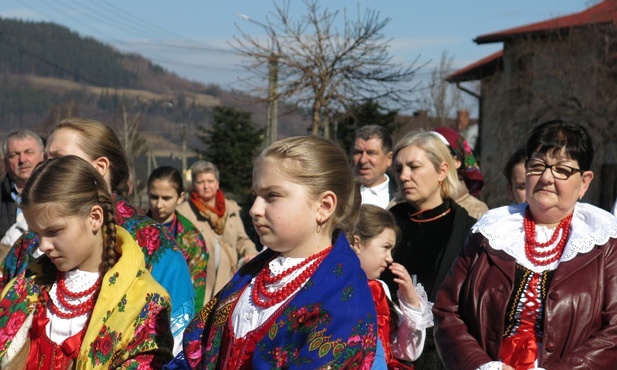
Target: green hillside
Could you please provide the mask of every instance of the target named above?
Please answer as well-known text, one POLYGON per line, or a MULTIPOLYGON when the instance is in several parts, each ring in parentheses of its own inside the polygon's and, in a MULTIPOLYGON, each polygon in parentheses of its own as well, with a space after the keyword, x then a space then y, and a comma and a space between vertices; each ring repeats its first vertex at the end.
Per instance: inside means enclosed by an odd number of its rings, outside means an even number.
MULTIPOLYGON (((4 73, 19 74, 32 74, 40 76, 60 78, 102 86, 121 88, 141 88, 139 76, 123 67, 122 62, 122 55, 108 46, 90 38, 82 38, 76 33, 52 23, 34 22, 28 22, 9 19, 0 19, 0 41, 2 45, 0 49, 0 71, 4 73)), ((163 69, 158 68, 161 74, 163 69)))

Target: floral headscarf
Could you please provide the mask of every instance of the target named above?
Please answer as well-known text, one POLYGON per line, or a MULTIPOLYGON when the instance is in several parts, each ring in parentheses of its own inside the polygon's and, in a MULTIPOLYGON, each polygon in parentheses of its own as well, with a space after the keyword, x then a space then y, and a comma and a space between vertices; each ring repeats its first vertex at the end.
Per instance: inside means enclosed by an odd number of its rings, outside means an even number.
POLYGON ((453 153, 462 164, 458 171, 459 179, 463 180, 468 189, 469 193, 477 197, 484 184, 484 180, 479 167, 472 150, 467 142, 460 133, 453 129, 446 127, 440 127, 433 130, 433 131, 440 135, 445 144, 447 144, 453 153))

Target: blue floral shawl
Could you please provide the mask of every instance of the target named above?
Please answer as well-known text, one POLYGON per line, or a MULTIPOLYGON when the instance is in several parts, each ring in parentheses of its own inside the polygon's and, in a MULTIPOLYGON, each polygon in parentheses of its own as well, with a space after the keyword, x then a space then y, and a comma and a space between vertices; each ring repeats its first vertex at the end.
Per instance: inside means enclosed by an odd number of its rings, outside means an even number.
MULTIPOLYGON (((264 338, 259 341, 253 354, 251 367, 255 369, 276 369, 299 367, 315 369, 328 368, 370 368, 375 356, 377 337, 377 322, 375 308, 365 274, 361 268, 358 258, 352 251, 345 237, 340 236, 329 254, 300 291, 280 312, 264 338)), ((202 310, 186 329, 183 341, 184 350, 168 365, 168 369, 211 369, 224 367, 225 359, 220 353, 224 330, 237 300, 244 289, 263 266, 276 256, 276 252, 267 249, 243 267, 233 278, 202 310)))

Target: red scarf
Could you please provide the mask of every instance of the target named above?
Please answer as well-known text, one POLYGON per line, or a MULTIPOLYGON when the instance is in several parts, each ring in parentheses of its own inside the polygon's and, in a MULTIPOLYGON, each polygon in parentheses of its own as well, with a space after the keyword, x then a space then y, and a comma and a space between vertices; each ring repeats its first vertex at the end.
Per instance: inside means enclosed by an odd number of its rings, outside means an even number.
POLYGON ((218 235, 222 235, 225 229, 226 217, 226 213, 225 198, 223 193, 219 188, 215 196, 215 206, 212 207, 202 200, 196 192, 192 191, 190 196, 190 200, 200 212, 207 220, 212 228, 218 235))

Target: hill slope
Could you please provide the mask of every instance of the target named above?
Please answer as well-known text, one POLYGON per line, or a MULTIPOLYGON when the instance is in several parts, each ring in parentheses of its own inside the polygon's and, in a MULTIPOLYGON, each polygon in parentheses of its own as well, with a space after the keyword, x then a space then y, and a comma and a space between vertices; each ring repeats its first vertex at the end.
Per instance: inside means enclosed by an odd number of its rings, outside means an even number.
MULTIPOLYGON (((225 91, 216 86, 186 80, 136 54, 125 54, 90 37, 84 37, 60 25, 44 22, 31 22, 12 19, 0 18, 0 139, 12 129, 26 127, 45 134, 53 123, 50 112, 69 106, 80 116, 93 118, 111 124, 123 106, 130 114, 142 116, 142 130, 154 135, 162 135, 172 142, 180 142, 180 124, 190 127, 197 125, 208 125, 209 109, 216 105, 227 105, 251 112, 255 123, 262 126, 265 119, 265 105, 254 103, 250 97, 241 93, 225 91)), ((281 116, 281 135, 301 134, 305 132, 301 116, 281 116)), ((193 141, 188 144, 195 147, 201 143, 193 141)), ((188 132, 190 139, 196 136, 188 132)))

